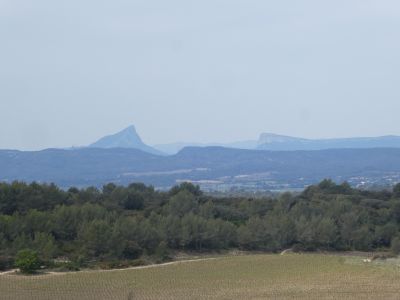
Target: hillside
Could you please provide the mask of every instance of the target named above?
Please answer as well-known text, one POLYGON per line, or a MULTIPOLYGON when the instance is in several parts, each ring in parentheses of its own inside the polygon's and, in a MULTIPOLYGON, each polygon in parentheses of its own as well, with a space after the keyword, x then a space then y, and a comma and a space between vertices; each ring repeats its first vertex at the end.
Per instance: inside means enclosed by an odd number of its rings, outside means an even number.
POLYGON ((200 148, 191 146, 172 156, 158 156, 134 149, 115 148, 111 149, 87 148, 72 150, 51 149, 29 152, 4 150, 0 152, 0 181, 22 180, 27 181, 54 182, 63 187, 96 185, 100 186, 107 182, 115 182, 121 184, 127 184, 131 182, 143 182, 161 188, 167 188, 179 182, 189 180, 201 185, 205 189, 228 189, 232 187, 245 188, 250 190, 300 188, 328 177, 338 181, 348 180, 354 186, 389 185, 400 180, 400 149, 336 149, 316 151, 263 151, 232 149, 217 147, 200 148))

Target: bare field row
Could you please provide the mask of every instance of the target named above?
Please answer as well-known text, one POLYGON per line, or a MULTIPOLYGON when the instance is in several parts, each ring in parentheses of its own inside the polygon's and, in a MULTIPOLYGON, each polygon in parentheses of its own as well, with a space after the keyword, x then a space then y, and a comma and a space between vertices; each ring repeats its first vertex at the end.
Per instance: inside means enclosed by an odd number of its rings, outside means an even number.
POLYGON ((360 263, 361 258, 353 257, 349 258, 341 256, 312 254, 264 255, 259 254, 216 258, 212 260, 203 260, 177 263, 148 268, 121 270, 110 272, 87 272, 69 273, 56 276, 49 275, 41 276, 26 276, 6 275, 0 276, 0 299, 148 299, 361 299, 398 299, 400 294, 400 272, 398 268, 385 265, 367 264, 360 263))

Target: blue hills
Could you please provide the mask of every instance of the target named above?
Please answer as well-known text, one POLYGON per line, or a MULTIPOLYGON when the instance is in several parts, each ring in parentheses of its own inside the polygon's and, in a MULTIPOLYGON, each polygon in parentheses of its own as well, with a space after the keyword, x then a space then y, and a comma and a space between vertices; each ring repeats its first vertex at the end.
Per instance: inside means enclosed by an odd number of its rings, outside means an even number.
POLYGON ((323 139, 307 139, 269 133, 262 133, 258 140, 254 140, 240 141, 228 143, 203 143, 187 142, 164 144, 150 146, 145 144, 137 132, 135 126, 132 125, 117 133, 103 137, 88 147, 94 148, 100 148, 104 149, 119 148, 137 149, 149 153, 159 155, 172 155, 177 153, 187 147, 219 147, 240 149, 255 150, 287 151, 308 150, 345 149, 388 148, 400 148, 400 137, 392 135, 377 137, 363 137, 345 138, 323 139))
POLYGON ((256 149, 265 150, 285 151, 306 150, 342 149, 372 148, 400 148, 400 137, 391 135, 378 137, 362 137, 348 138, 326 139, 308 139, 279 135, 268 133, 263 133, 260 137, 256 149))
POLYGON ((358 149, 336 149, 312 151, 275 151, 234 149, 219 147, 189 147, 172 156, 153 155, 137 149, 121 148, 84 148, 72 150, 50 149, 39 151, 0 150, 0 181, 10 182, 16 180, 46 182, 53 182, 64 188, 73 187, 95 186, 99 187, 108 182, 124 185, 134 182, 142 182, 163 189, 184 181, 190 181, 207 190, 224 190, 233 188, 240 188, 252 190, 276 190, 302 188, 326 178, 330 178, 337 181, 347 181, 354 186, 388 186, 400 181, 400 149, 390 148, 358 149))
POLYGON ((383 137, 315 140, 297 138, 272 134, 262 134, 258 141, 249 141, 211 146, 204 144, 188 147, 182 144, 172 149, 175 154, 166 155, 159 149, 146 145, 139 136, 133 125, 117 133, 104 137, 87 147, 72 149, 49 149, 37 151, 0 150, 0 181, 10 182, 16 180, 46 182, 53 182, 64 188, 75 186, 81 187, 90 186, 101 187, 104 183, 112 182, 123 185, 133 182, 143 182, 162 189, 167 188, 184 181, 189 181, 200 185, 203 189, 216 190, 240 189, 257 190, 279 190, 303 188, 308 185, 316 183, 325 178, 330 178, 337 181, 347 181, 356 187, 389 186, 400 181, 400 138, 396 136, 387 136, 383 137))

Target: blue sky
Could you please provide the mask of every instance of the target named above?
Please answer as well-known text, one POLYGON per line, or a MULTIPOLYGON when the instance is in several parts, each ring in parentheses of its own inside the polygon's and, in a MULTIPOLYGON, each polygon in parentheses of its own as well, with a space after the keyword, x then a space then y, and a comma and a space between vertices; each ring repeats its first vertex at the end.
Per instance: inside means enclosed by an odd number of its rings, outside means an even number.
POLYGON ((311 138, 400 134, 399 112, 400 108, 400 1, 341 0, 329 1, 204 0, 200 1, 126 0, 104 1, 0 0, 0 148, 31 149, 85 145, 104 135, 117 131, 133 123, 146 143, 153 144, 180 141, 205 142, 256 139, 262 131, 311 138))

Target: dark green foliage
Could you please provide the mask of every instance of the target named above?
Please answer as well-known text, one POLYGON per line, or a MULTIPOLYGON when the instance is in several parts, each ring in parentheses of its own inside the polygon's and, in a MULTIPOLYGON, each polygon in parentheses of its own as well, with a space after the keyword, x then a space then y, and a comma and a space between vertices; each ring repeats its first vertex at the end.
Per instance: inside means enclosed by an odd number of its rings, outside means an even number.
POLYGON ((111 249, 113 247, 111 238, 112 234, 112 228, 108 222, 104 220, 94 220, 90 222, 85 224, 84 223, 78 235, 78 238, 84 251, 89 257, 97 257, 106 255, 111 249))
POLYGON ((166 206, 166 214, 170 215, 174 215, 178 217, 182 217, 188 213, 196 211, 198 207, 198 204, 194 195, 186 190, 182 190, 172 196, 166 206))
POLYGON ((0 213, 5 214, 12 214, 15 212, 25 212, 30 209, 45 210, 49 210, 60 204, 66 204, 69 202, 68 195, 53 184, 48 185, 46 184, 41 185, 34 182, 29 185, 22 182, 15 181, 12 184, 0 183, 0 213))
POLYGON ((139 210, 143 208, 144 202, 144 198, 140 193, 136 192, 129 192, 126 196, 126 197, 122 203, 123 208, 129 210, 139 210))
POLYGON ((199 186, 197 185, 193 185, 192 183, 186 182, 184 182, 179 185, 172 188, 169 193, 172 196, 177 194, 183 191, 186 191, 194 196, 200 196, 202 195, 202 191, 201 191, 199 186))
POLYGON ((126 241, 125 244, 125 246, 122 253, 124 258, 129 259, 135 259, 139 258, 142 254, 143 253, 143 249, 134 241, 126 241))
POLYGON ((4 256, 0 256, 0 271, 3 271, 11 268, 14 264, 13 259, 10 257, 4 256))
POLYGON ((15 262, 15 266, 20 269, 21 273, 31 274, 36 272, 40 267, 40 261, 38 255, 35 251, 29 249, 25 249, 18 252, 16 256, 15 262))
POLYGON ((393 197, 396 198, 400 199, 400 183, 399 183, 395 185, 393 189, 393 197))
POLYGON ((164 262, 170 259, 170 251, 166 242, 164 241, 162 241, 157 247, 155 251, 155 256, 157 260, 159 263, 164 262))
POLYGON ((391 246, 391 250, 393 254, 398 255, 400 254, 400 238, 398 237, 396 237, 392 239, 391 246))
POLYGON ((399 252, 400 208, 399 185, 391 191, 364 191, 353 189, 346 183, 336 184, 330 180, 324 180, 320 184, 309 187, 299 194, 284 193, 273 198, 269 197, 254 199, 242 197, 213 197, 203 194, 198 187, 186 182, 166 192, 160 192, 143 184, 135 183, 125 187, 109 183, 100 190, 93 188, 61 190, 53 185, 26 184, 18 182, 0 184, 0 268, 10 268, 10 262, 16 260, 18 264, 31 262, 32 269, 38 267, 37 262, 41 260, 65 269, 88 265, 98 262, 114 264, 142 259, 142 255, 151 256, 157 261, 169 260, 175 250, 206 251, 239 248, 250 250, 278 251, 292 247, 303 250, 368 250, 391 247, 393 252, 399 252))

